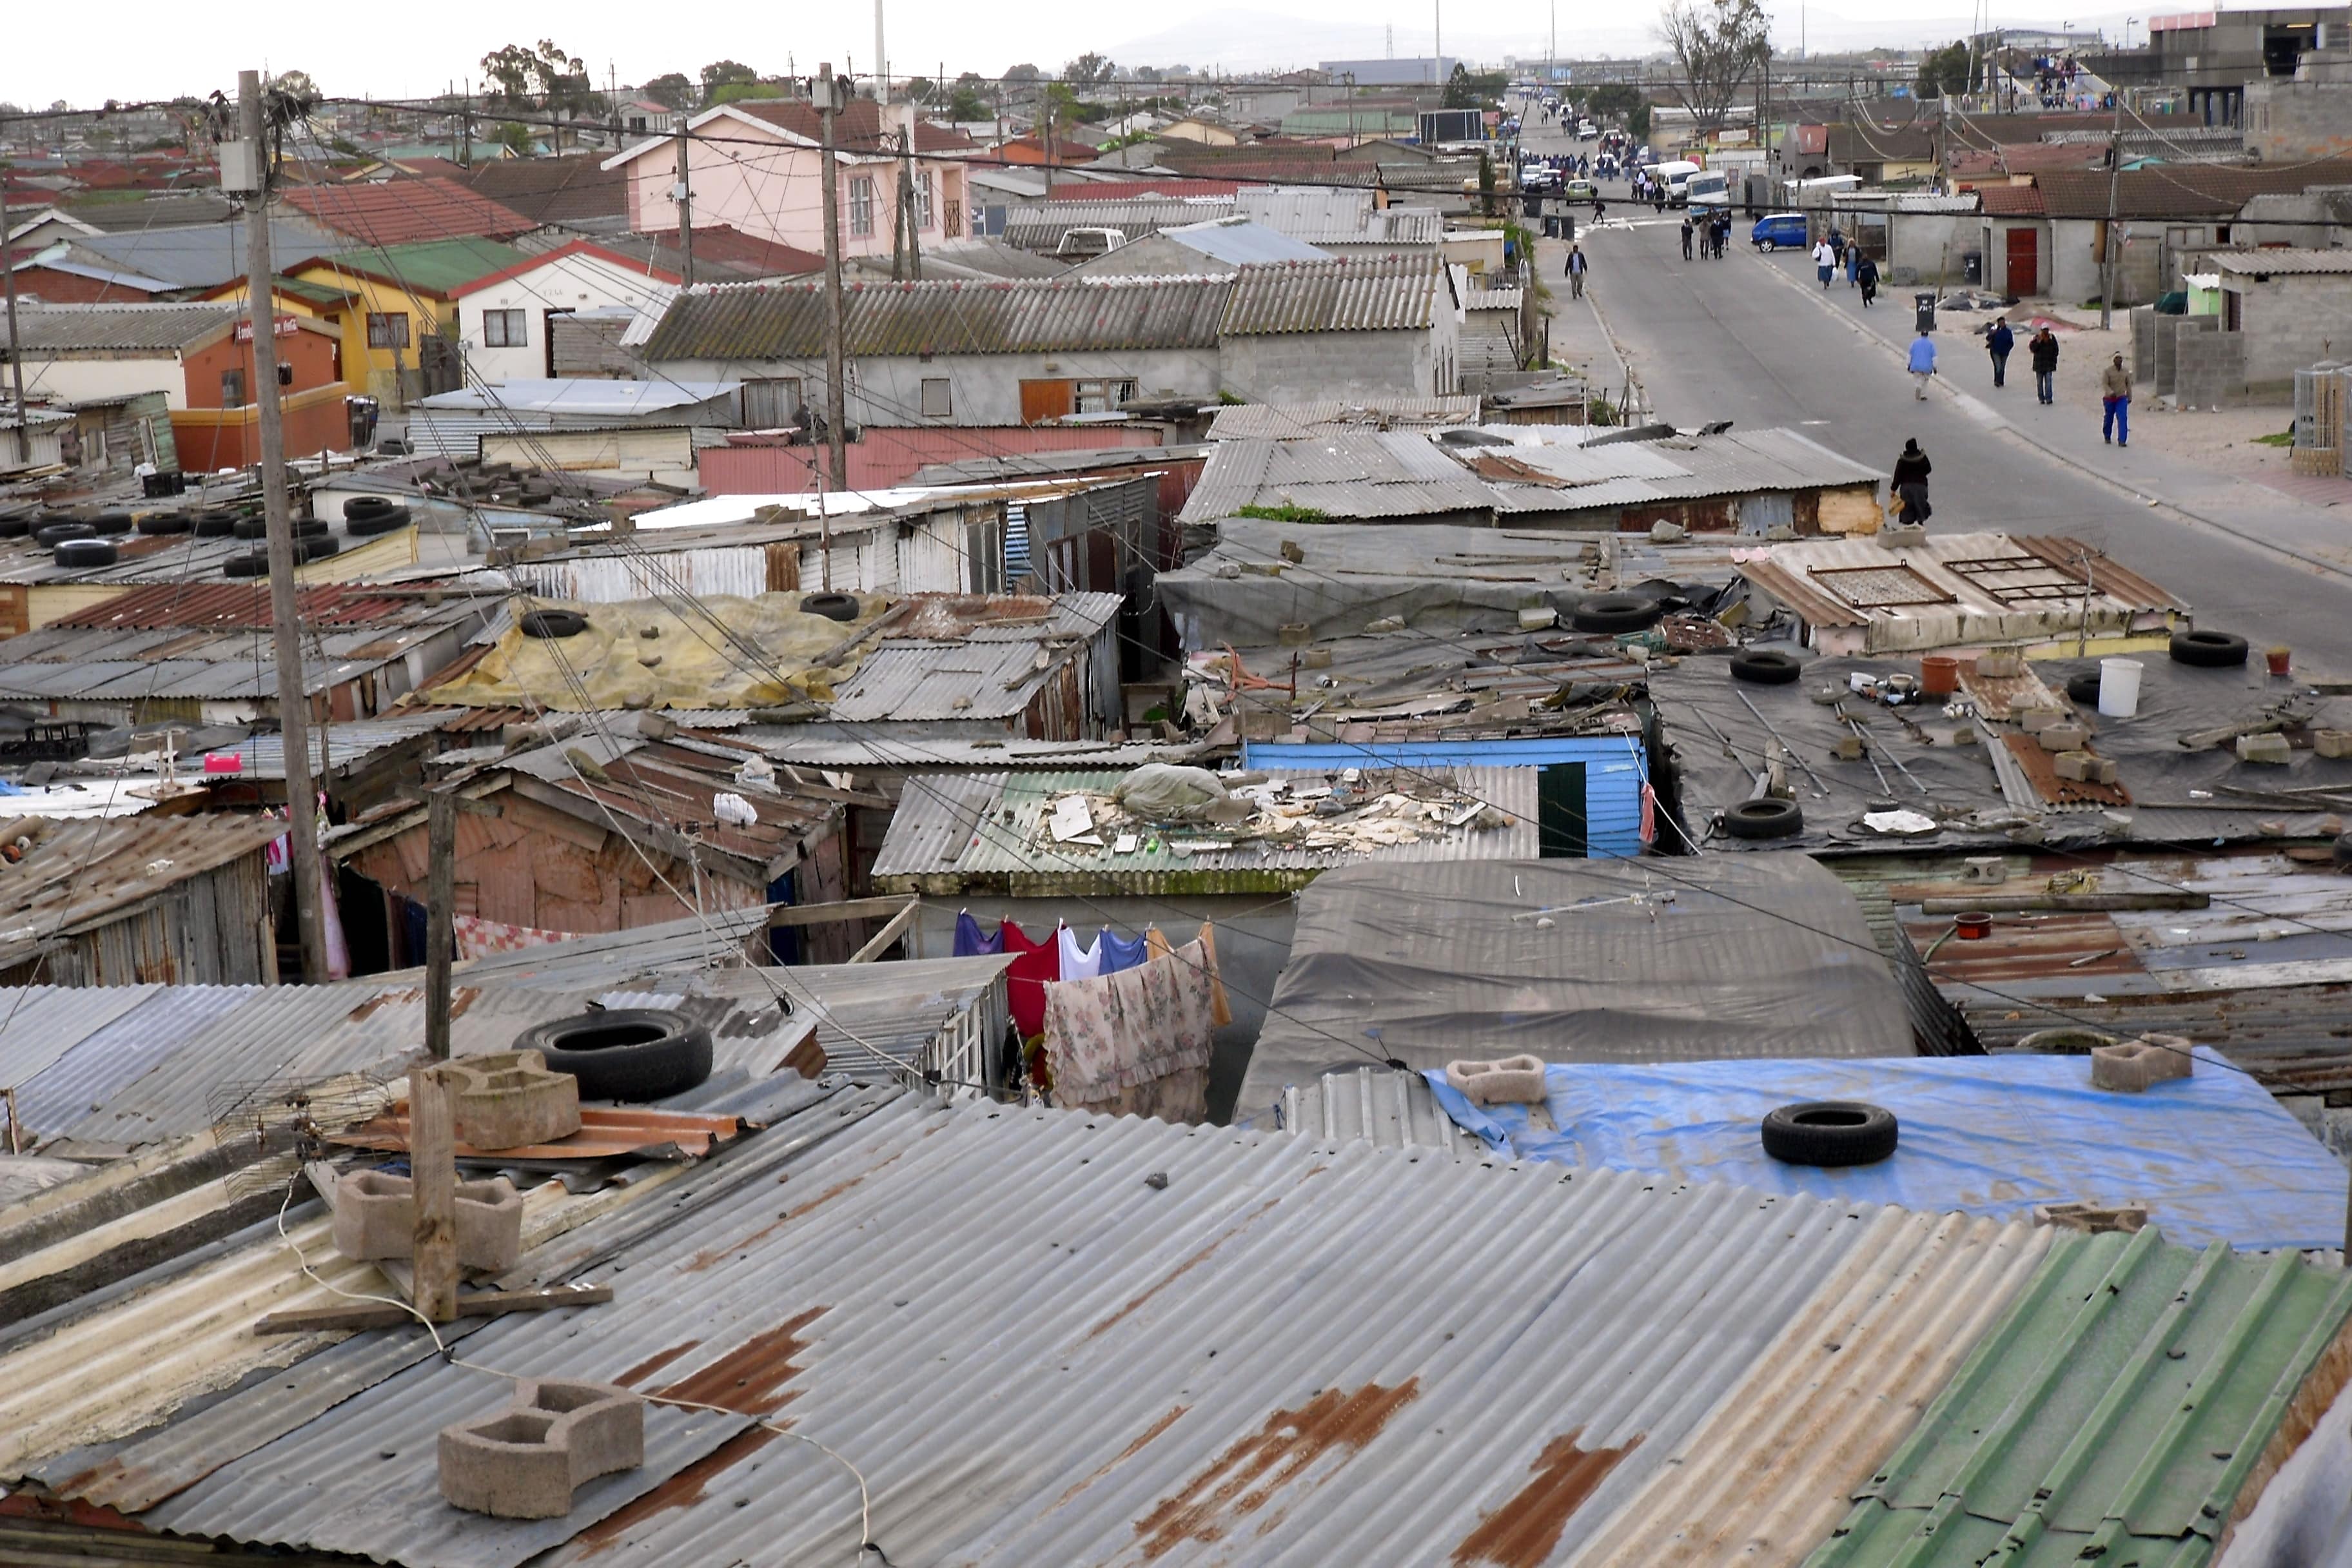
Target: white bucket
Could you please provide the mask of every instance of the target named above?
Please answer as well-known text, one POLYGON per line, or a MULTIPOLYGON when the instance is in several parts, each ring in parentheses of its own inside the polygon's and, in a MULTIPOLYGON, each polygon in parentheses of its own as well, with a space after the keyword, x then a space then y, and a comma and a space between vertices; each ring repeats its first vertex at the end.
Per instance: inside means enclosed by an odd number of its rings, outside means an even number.
POLYGON ((2143 668, 2138 660, 2121 658, 2106 658, 2100 661, 2101 677, 2096 709, 2101 715, 2115 718, 2131 718, 2137 714, 2143 668))

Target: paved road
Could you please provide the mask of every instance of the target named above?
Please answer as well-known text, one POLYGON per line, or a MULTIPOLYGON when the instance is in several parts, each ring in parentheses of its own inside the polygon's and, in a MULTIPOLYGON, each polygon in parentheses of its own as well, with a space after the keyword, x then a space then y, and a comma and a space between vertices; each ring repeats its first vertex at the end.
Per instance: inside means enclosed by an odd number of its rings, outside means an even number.
MULTIPOLYGON (((1731 254, 1721 262, 1681 259, 1678 216, 1637 208, 1610 186, 1610 218, 1596 229, 1584 208, 1582 242, 1592 262, 1587 290, 1643 383, 1657 416, 1685 427, 1711 419, 1797 427, 1845 456, 1884 471, 1915 436, 1935 461, 1935 528, 2069 533, 2093 542, 2193 605, 2201 625, 2240 631, 2258 642, 2285 641, 2329 669, 2352 672, 2352 574, 2323 571, 2143 500, 2179 500, 2223 524, 2312 552, 2352 545, 2352 527, 2251 483, 2188 471, 2151 449, 2152 422, 2127 455, 2100 449, 2095 419, 2061 406, 2039 423, 2028 375, 2015 377, 1997 406, 1989 387, 1916 402, 1896 346, 1910 313, 1884 296, 1866 328, 1842 279, 1823 296, 1803 255, 1759 256, 1743 243, 1747 226, 1736 217, 1731 254)), ((1938 334, 1948 383, 1981 367, 1981 351, 1948 325, 1938 334)), ((1566 247, 1547 241, 1538 258, 1550 276, 1559 275, 1566 247)), ((1567 144, 1540 135, 1529 144, 1549 152, 1567 144)), ((1559 310, 1577 310, 1560 289, 1559 310)))

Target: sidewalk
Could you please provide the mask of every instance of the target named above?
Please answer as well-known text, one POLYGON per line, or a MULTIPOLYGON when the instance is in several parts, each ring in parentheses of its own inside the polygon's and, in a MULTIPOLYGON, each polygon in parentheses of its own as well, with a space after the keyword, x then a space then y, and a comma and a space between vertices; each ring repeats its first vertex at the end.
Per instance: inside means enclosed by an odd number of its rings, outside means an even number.
MULTIPOLYGON (((2212 529, 2333 574, 2352 574, 2352 521, 2327 510, 2336 487, 2352 500, 2352 483, 2294 479, 2295 491, 2179 458, 2166 451, 2167 425, 2200 416, 2168 413, 2136 395, 2131 410, 2133 442, 2126 449, 2102 441, 2099 374, 2117 351, 2131 362, 2128 318, 2118 311, 2113 330, 2059 331, 2062 352, 2053 406, 2036 402, 2026 342, 2032 309, 2022 304, 2010 320, 2018 338, 2004 388, 1992 388, 1990 362, 1975 330, 1990 323, 1995 311, 1940 312, 1935 335, 1939 363, 1930 396, 1948 398, 1972 419, 2006 433, 2151 505, 2162 505, 2212 529)), ((1758 258, 1782 283, 1900 359, 1915 337, 1912 289, 1881 290, 1878 305, 1864 312, 1857 291, 1840 285, 1824 291, 1812 286, 1810 267, 1779 258, 1758 258)), ((2291 410, 2279 409, 2275 426, 2290 423, 2291 410)))

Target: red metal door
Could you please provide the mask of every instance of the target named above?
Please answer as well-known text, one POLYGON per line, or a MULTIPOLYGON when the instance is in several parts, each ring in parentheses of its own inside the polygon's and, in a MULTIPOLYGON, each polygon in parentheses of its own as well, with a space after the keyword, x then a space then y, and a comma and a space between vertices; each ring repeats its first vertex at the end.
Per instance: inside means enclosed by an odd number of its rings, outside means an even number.
POLYGON ((2029 296, 2038 292, 2038 252, 2037 231, 2032 227, 2015 226, 2006 230, 2006 258, 2005 289, 2012 296, 2029 296))

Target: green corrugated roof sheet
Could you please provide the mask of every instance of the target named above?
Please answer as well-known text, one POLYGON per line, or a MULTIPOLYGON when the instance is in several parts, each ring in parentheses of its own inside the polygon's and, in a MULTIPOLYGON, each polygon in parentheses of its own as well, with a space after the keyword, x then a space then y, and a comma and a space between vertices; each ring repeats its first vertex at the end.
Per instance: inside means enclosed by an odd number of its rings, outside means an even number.
POLYGON ((530 259, 524 252, 500 243, 483 238, 457 238, 342 251, 324 258, 324 263, 344 272, 377 279, 425 295, 446 296, 454 289, 530 259))
POLYGON ((1903 1447, 1857 1496, 1857 1506, 1805 1568, 2050 1568, 2091 1562, 2102 1568, 2199 1568, 2210 1561, 2241 1490, 2304 1381, 2352 1311, 2352 1275, 2305 1263, 2299 1255, 2238 1255, 2220 1244, 2201 1253, 2168 1245, 2155 1229, 2060 1241, 2004 1321, 1986 1336, 1903 1447))

